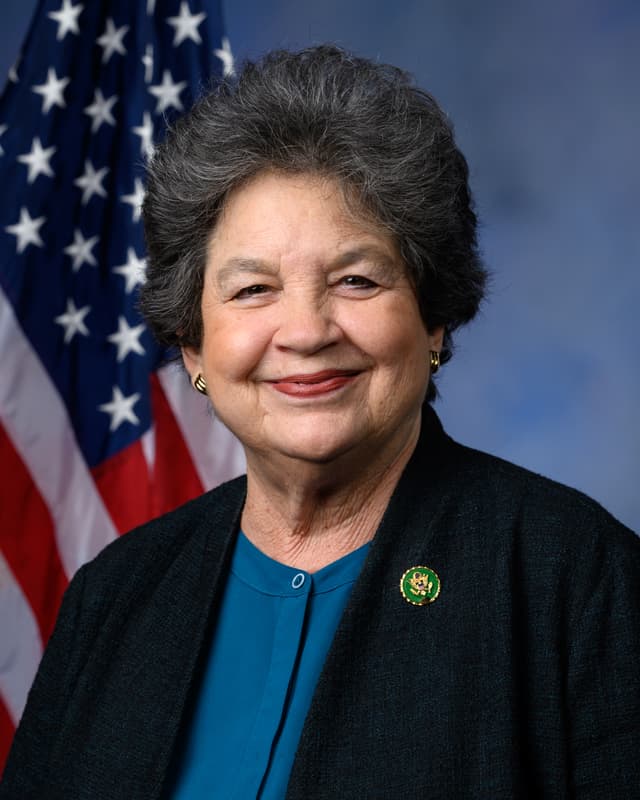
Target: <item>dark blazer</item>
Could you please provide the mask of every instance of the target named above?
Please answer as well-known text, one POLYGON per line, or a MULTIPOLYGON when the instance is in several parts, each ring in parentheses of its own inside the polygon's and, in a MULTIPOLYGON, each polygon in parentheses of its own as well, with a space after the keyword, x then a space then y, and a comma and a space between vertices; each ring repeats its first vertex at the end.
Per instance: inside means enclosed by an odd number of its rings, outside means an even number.
MULTIPOLYGON (((443 432, 433 411, 426 409, 420 442, 391 500, 334 639, 301 736, 287 794, 288 800, 368 800, 372 798, 588 798, 626 800, 640 797, 640 540, 584 495, 451 441, 443 432), (441 594, 430 606, 411 606, 400 594, 400 577, 413 565, 431 566, 441 577, 441 594)), ((121 538, 77 574, 70 587, 19 727, 0 791, 1 800, 56 800, 151 799, 162 797, 196 695, 201 663, 216 613, 245 495, 245 481, 240 478, 121 538)))

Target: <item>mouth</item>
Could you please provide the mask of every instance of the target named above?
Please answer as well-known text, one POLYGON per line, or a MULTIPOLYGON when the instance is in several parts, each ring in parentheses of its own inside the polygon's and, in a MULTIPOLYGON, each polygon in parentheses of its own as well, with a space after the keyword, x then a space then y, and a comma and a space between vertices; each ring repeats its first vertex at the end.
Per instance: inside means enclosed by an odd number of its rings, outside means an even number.
POLYGON ((308 374, 291 375, 269 382, 276 391, 289 396, 298 397, 315 397, 335 392, 353 382, 361 372, 356 370, 324 370, 324 371, 308 374))

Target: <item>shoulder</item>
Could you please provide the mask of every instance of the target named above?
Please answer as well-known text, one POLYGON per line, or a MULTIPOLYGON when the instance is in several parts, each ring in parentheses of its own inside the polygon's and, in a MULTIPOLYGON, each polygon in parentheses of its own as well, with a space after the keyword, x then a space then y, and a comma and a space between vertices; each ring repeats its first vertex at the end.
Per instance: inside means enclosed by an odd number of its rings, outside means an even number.
POLYGON ((469 535, 477 534, 493 556, 505 555, 512 563, 522 563, 524 571, 546 581, 554 573, 559 580, 569 580, 574 585, 582 580, 590 585, 608 573, 611 577, 625 573, 630 580, 634 575, 640 583, 640 538, 593 499, 581 492, 497 457, 452 442, 449 477, 444 482, 452 488, 451 499, 457 514, 466 518, 469 535))
POLYGON ((129 583, 148 573, 151 567, 155 570, 167 569, 170 564, 180 557, 209 545, 211 539, 224 541, 237 523, 244 500, 247 479, 240 477, 226 483, 171 511, 136 528, 120 537, 102 550, 93 560, 83 566, 76 577, 92 584, 122 582, 124 576, 129 583))
POLYGON ((566 529, 574 529, 579 525, 601 527, 619 531, 623 539, 632 542, 634 546, 640 546, 640 540, 596 501, 582 492, 500 458, 453 442, 459 477, 464 476, 465 487, 479 500, 484 499, 484 503, 492 505, 497 516, 508 516, 517 515, 523 521, 544 522, 545 527, 560 527, 566 529))
POLYGON ((184 594, 190 587, 205 579, 213 582, 237 527, 244 500, 246 482, 244 478, 237 478, 123 535, 106 547, 93 559, 80 568, 73 578, 65 594, 52 640, 81 641, 83 648, 111 626, 116 630, 135 612, 163 607, 163 603, 175 603, 178 589, 184 594))
POLYGON ((495 456, 460 444, 447 435, 433 409, 425 408, 420 441, 408 472, 409 486, 430 499, 434 489, 447 513, 473 528, 481 527, 498 535, 500 531, 521 531, 544 540, 572 540, 604 532, 620 542, 621 547, 637 553, 640 549, 640 539, 594 500, 581 492, 495 456))

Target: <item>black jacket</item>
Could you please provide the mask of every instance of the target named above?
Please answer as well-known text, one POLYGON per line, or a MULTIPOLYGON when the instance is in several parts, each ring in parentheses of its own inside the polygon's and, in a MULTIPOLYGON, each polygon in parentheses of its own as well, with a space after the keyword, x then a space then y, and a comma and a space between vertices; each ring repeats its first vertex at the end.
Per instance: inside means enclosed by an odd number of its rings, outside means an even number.
MULTIPOLYGON (((427 408, 419 444, 394 493, 338 629, 314 695, 297 752, 287 794, 289 800, 437 799, 576 798, 631 800, 640 797, 640 541, 589 498, 505 462, 454 443, 443 433, 435 414, 427 408), (411 606, 400 594, 400 577, 413 565, 428 565, 441 576, 441 595, 429 606, 411 606)), ((196 695, 202 655, 213 625, 246 489, 240 478, 123 537, 78 572, 69 589, 19 727, 0 790, 1 800, 88 800, 161 798, 196 695)))

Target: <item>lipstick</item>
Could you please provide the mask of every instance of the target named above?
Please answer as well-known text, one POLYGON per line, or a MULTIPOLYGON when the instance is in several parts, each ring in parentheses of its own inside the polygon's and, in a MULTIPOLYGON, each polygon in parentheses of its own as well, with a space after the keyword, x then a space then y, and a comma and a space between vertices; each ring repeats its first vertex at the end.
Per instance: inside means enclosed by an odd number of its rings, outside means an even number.
POLYGON ((276 390, 283 394, 298 397, 314 397, 328 394, 337 390, 352 382, 360 372, 345 370, 324 370, 316 373, 290 375, 270 382, 276 390))

